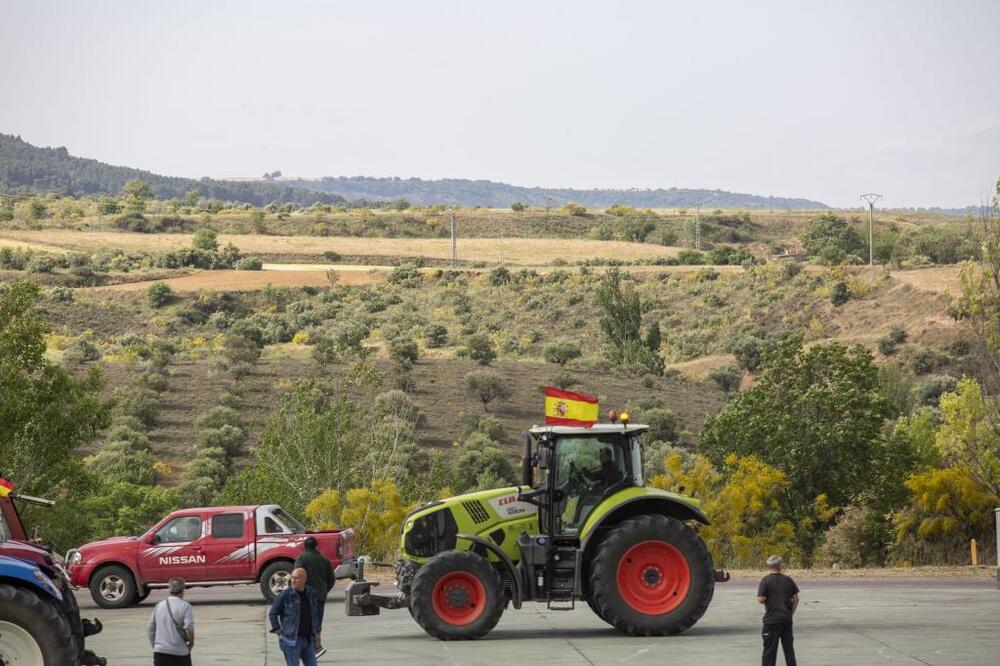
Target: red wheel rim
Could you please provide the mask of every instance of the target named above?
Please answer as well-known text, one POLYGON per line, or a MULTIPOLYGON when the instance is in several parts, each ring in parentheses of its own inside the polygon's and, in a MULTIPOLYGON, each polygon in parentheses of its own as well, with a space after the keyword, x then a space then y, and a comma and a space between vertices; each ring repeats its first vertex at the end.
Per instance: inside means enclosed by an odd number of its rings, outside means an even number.
POLYGON ((449 624, 456 625, 466 625, 472 623, 481 616, 484 610, 486 594, 484 586, 477 576, 471 573, 463 571, 456 571, 444 575, 435 584, 432 597, 433 608, 438 617, 449 624))
POLYGON ((672 611, 682 603, 690 589, 691 575, 688 563, 680 551, 670 544, 662 541, 650 540, 632 546, 621 558, 617 568, 616 581, 620 595, 627 605, 636 611, 649 615, 659 615, 672 611))

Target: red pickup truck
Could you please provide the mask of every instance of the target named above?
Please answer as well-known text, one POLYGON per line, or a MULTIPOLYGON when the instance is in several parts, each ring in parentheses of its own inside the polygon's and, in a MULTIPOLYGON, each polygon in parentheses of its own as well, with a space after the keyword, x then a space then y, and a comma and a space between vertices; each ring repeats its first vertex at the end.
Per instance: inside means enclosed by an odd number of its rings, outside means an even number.
POLYGON ((226 585, 259 584, 264 597, 270 601, 287 586, 293 562, 303 549, 303 542, 309 535, 317 538, 319 551, 333 562, 337 578, 354 578, 356 570, 354 531, 349 529, 309 532, 296 520, 277 505, 260 505, 185 509, 173 512, 139 537, 116 537, 84 545, 67 553, 66 561, 71 583, 80 587, 89 587, 94 600, 101 608, 119 608, 143 601, 152 589, 165 587, 171 577, 180 576, 192 587, 226 585))

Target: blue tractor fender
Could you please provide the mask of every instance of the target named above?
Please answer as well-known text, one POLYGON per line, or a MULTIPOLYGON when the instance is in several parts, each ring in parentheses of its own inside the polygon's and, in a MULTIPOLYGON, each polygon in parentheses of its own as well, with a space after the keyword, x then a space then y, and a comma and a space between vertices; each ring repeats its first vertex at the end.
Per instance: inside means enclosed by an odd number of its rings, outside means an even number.
POLYGON ((33 563, 7 556, 0 556, 0 582, 10 582, 30 587, 46 596, 61 602, 63 597, 57 585, 33 563))

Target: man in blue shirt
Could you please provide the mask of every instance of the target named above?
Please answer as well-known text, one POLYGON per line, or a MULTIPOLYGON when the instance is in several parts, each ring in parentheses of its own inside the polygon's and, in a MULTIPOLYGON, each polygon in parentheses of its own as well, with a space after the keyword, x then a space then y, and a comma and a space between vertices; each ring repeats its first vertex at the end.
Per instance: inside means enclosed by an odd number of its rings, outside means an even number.
POLYGON ((301 663, 307 666, 316 666, 315 644, 314 640, 319 628, 320 609, 318 599, 312 587, 306 585, 307 575, 306 570, 300 567, 293 570, 291 576, 291 584, 279 594, 272 605, 268 616, 272 633, 279 635, 279 645, 285 658, 286 666, 297 666, 301 663))

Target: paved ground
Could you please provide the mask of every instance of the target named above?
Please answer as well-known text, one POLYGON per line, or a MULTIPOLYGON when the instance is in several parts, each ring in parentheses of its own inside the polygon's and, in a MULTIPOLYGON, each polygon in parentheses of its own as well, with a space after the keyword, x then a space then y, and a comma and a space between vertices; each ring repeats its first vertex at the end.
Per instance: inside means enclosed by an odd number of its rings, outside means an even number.
MULTIPOLYGON (((699 664, 759 664, 759 608, 755 601, 755 584, 746 582, 719 584, 714 601, 703 619, 684 635, 666 638, 629 638, 616 633, 584 607, 572 612, 554 612, 532 603, 520 611, 508 611, 492 634, 480 641, 445 643, 428 638, 403 610, 385 611, 380 617, 348 618, 342 612, 343 587, 334 592, 327 607, 325 626, 330 651, 319 663, 432 665, 499 664, 699 664)), ((802 603, 796 618, 796 648, 801 664, 937 664, 946 665, 998 663, 1000 650, 1000 591, 990 579, 948 580, 800 581, 802 603)), ((252 587, 189 591, 189 599, 195 606, 197 640, 195 664, 283 664, 275 639, 266 633, 266 606, 252 587)), ((164 593, 156 592, 145 603, 133 609, 114 611, 97 610, 87 594, 79 594, 85 616, 99 616, 105 623, 105 630, 90 645, 114 666, 152 663, 144 629, 153 605, 164 593)))

